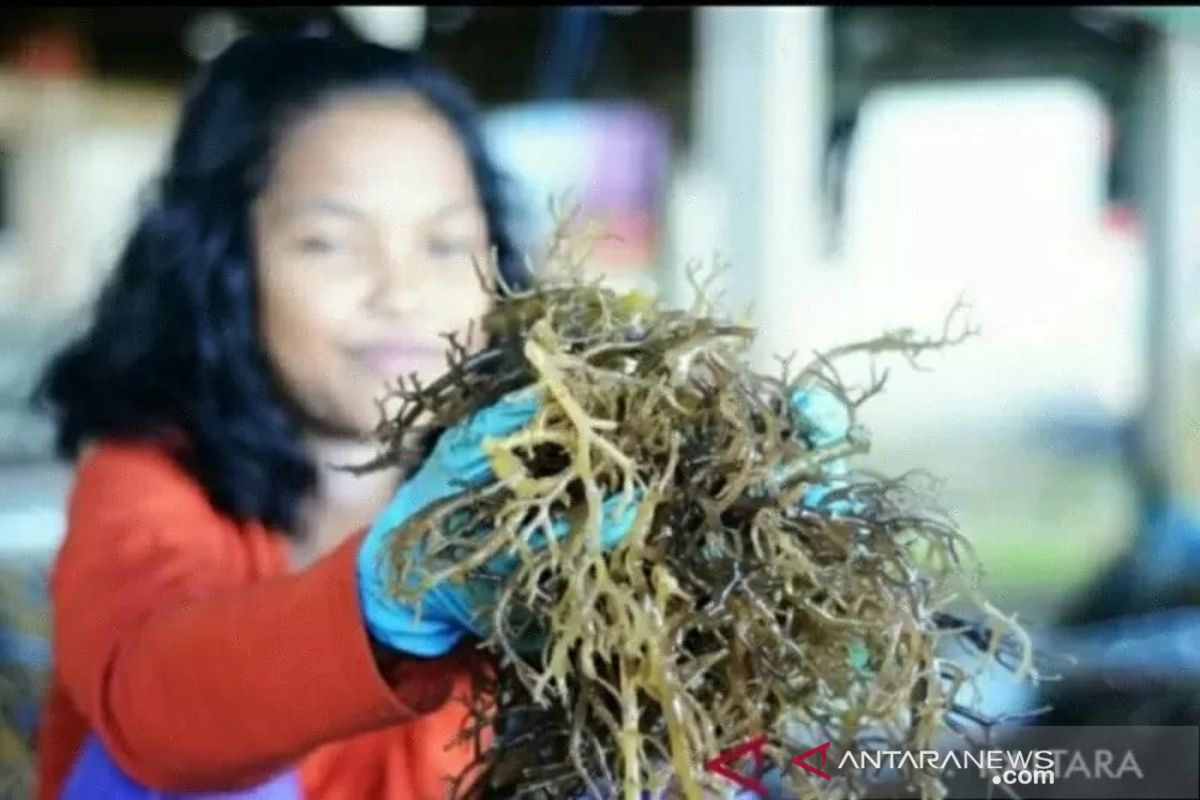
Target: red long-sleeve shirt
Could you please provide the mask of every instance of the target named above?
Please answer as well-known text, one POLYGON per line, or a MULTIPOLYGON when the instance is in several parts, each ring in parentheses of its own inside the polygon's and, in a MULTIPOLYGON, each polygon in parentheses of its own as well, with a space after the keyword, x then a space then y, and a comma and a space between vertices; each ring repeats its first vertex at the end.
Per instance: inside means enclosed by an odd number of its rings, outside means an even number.
POLYGON ((50 576, 54 668, 39 732, 39 800, 56 800, 88 733, 95 732, 119 767, 140 783, 163 791, 222 790, 248 787, 292 766, 298 766, 306 800, 434 799, 447 796, 445 780, 470 762, 470 745, 449 743, 466 724, 466 707, 455 699, 467 691, 466 647, 443 659, 403 659, 385 680, 372 654, 361 616, 354 576, 355 552, 364 533, 357 533, 308 569, 290 574, 284 537, 257 524, 238 524, 213 508, 198 483, 163 451, 151 445, 104 443, 82 459, 70 501, 67 534, 50 576))

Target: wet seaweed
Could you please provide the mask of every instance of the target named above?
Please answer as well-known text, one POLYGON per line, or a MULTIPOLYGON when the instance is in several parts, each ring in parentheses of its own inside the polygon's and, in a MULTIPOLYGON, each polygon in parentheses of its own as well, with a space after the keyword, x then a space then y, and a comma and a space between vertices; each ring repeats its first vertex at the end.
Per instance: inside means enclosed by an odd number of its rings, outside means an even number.
MULTIPOLYGON (((801 501, 807 489, 830 481, 830 465, 866 454, 870 437, 857 420, 859 410, 886 382, 873 359, 893 352, 918 367, 921 354, 956 344, 974 333, 956 305, 940 337, 923 339, 907 329, 819 354, 801 370, 785 359, 777 376, 757 373, 746 362, 755 329, 722 316, 698 267, 688 269, 696 300, 688 310, 672 309, 637 291, 620 293, 583 274, 597 231, 571 236, 575 214, 565 214, 527 289, 509 287, 495 268, 478 270, 494 306, 465 343, 448 336, 448 370, 430 385, 402 378, 381 403, 380 458, 362 469, 414 465, 423 455, 414 442, 523 386, 537 385, 543 403, 527 428, 486 445, 498 480, 440 503, 396 533, 393 554, 395 596, 419 606, 421 590, 440 581, 465 581, 488 589, 492 635, 480 644, 494 654, 494 666, 477 674, 470 704, 476 761, 452 786, 452 796, 537 798, 674 796, 692 800, 729 786, 704 768, 711 757, 765 731, 770 759, 781 766, 814 742, 832 740, 839 749, 868 741, 923 751, 977 716, 958 701, 974 674, 943 652, 951 639, 1025 674, 1034 674, 1028 642, 1019 626, 980 597, 978 566, 969 544, 918 473, 890 479, 856 467, 811 507, 801 501), (852 422, 847 440, 823 448, 807 444, 805 421, 789 400, 795 390, 820 388, 840 400, 852 422), (601 503, 613 494, 639 505, 633 530, 614 550, 600 546, 601 503), (845 387, 835 365, 856 354, 872 359, 871 379, 863 389, 845 387), (516 571, 501 581, 487 565, 503 554, 516 559, 516 571), (949 611, 966 600, 977 610, 972 620, 949 611), (415 544, 428 555, 419 565, 402 558, 415 544), (555 519, 570 526, 562 539, 548 535, 555 519), (470 337, 483 332, 489 346, 476 352, 470 337)), ((788 773, 795 796, 844 797, 862 793, 862 775, 806 783, 788 773)), ((942 796, 940 776, 916 773, 907 777, 925 798, 942 796)))

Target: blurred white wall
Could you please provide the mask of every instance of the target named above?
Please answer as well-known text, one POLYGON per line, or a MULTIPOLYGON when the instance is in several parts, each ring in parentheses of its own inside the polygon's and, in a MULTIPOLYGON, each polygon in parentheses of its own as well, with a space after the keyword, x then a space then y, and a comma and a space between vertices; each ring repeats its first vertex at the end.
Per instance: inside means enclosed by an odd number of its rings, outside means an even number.
MULTIPOLYGON (((34 414, 27 400, 43 365, 58 343, 85 324, 90 303, 112 266, 137 211, 139 194, 160 166, 178 102, 175 92, 148 87, 68 79, 38 78, 0 72, 0 150, 6 213, 0 227, 0 462, 49 461, 52 431, 47 420, 34 414)), ((30 480, 30 486, 48 487, 35 504, 33 489, 16 490, 14 474, 0 478, 0 517, 13 508, 41 504, 53 507, 58 497, 58 476, 30 480)), ((18 520, 0 518, 9 530, 32 526, 27 515, 18 520)))
POLYGON ((1107 110, 1089 89, 1068 80, 1025 80, 896 86, 876 93, 865 102, 849 160, 843 253, 823 270, 799 271, 789 294, 808 298, 788 337, 824 348, 903 326, 936 337, 945 314, 963 292, 981 335, 944 353, 921 359, 932 372, 915 372, 895 356, 887 391, 864 408, 864 420, 873 431, 873 464, 892 473, 921 466, 947 482, 942 497, 984 555, 984 564, 1010 582, 1057 580, 1061 589, 1086 577, 1114 552, 1133 525, 1132 490, 1125 464, 1111 444, 1119 425, 1134 414, 1143 395, 1145 261, 1140 240, 1107 223, 1105 181, 1109 152, 1107 110))
POLYGON ((28 77, 0 74, 0 144, 8 163, 6 191, 10 213, 0 256, 0 316, 20 314, 25 318, 71 314, 84 306, 98 288, 136 211, 138 195, 161 162, 178 102, 174 92, 138 86, 28 77))
POLYGON ((1084 408, 1116 417, 1131 412, 1140 394, 1142 283, 1139 258, 1104 226, 1108 136, 1105 109, 1091 90, 1070 81, 1041 80, 898 86, 875 94, 865 102, 849 161, 843 254, 827 270, 795 269, 794 284, 780 290, 801 299, 802 309, 782 338, 826 347, 895 327, 915 327, 923 333, 938 334, 942 319, 961 291, 973 307, 971 315, 983 335, 950 352, 925 359, 937 372, 915 376, 901 366, 879 407, 882 420, 903 420, 908 429, 944 429, 948 424, 988 430, 1017 428, 1052 409, 1084 408))

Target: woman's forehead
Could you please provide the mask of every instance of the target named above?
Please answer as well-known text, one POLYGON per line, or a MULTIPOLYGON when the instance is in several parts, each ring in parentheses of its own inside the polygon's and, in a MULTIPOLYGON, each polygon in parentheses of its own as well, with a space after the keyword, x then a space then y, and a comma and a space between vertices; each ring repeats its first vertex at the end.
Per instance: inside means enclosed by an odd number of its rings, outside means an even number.
POLYGON ((385 94, 346 97, 328 104, 298 123, 280 143, 271 187, 291 210, 298 209, 419 214, 423 216, 449 214, 477 203, 475 186, 466 153, 449 123, 429 106, 406 95, 385 94))

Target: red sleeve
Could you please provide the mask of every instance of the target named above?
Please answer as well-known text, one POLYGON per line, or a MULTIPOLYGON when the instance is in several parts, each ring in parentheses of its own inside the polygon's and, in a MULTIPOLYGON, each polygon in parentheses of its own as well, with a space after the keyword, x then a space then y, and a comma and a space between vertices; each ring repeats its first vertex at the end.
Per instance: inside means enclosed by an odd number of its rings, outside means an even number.
POLYGON ((405 659, 384 681, 377 668, 360 615, 354 572, 359 533, 305 571, 246 584, 237 555, 236 528, 214 512, 197 485, 162 456, 154 457, 132 448, 107 447, 82 464, 72 499, 68 533, 52 581, 56 665, 68 693, 121 768, 145 786, 167 791, 236 789, 256 783, 288 766, 319 744, 406 721, 434 710, 445 702, 455 679, 450 659, 405 659))

